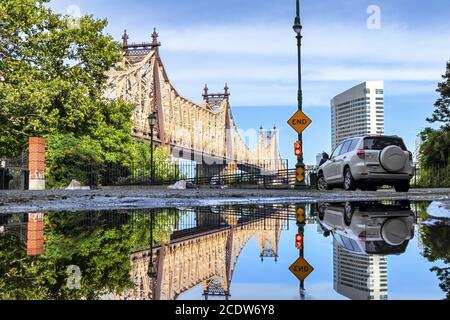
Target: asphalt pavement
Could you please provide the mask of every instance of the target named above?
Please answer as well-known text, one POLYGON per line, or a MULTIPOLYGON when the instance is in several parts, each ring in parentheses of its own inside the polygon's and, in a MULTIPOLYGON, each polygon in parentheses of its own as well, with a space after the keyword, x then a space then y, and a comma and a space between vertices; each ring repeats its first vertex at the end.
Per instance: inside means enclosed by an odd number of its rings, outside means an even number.
POLYGON ((305 203, 361 201, 398 200, 425 201, 450 201, 450 188, 436 189, 413 189, 407 193, 399 193, 389 189, 373 192, 359 191, 349 192, 342 190, 337 190, 320 192, 315 190, 286 190, 242 189, 208 189, 168 190, 164 188, 134 187, 119 187, 94 190, 56 190, 34 191, 10 191, 0 190, 0 213, 29 212, 81 211, 94 210, 129 209, 172 208, 223 205, 237 205, 283 203, 305 203))

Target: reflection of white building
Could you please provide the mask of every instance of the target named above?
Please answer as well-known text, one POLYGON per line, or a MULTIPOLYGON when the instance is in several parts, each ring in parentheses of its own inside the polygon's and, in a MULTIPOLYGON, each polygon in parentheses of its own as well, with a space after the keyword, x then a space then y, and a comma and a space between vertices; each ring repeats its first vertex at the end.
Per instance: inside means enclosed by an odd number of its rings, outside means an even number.
POLYGON ((387 271, 387 258, 384 256, 376 255, 372 256, 366 255, 357 255, 344 250, 335 240, 333 243, 334 288, 336 292, 352 300, 387 300, 388 296, 387 271))

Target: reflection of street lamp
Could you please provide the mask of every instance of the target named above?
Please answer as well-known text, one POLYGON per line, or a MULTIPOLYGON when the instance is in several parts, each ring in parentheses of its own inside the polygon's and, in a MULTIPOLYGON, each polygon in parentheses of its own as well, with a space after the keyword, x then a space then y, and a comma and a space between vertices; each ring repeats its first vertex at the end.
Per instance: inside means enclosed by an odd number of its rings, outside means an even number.
POLYGON ((156 279, 157 275, 157 271, 153 261, 153 225, 154 215, 153 211, 151 211, 150 222, 150 258, 148 270, 147 275, 148 275, 150 279, 156 279))
MULTIPOLYGON (((305 207, 300 205, 296 207, 296 211, 297 221, 298 232, 296 238, 296 244, 298 250, 299 248, 299 257, 304 258, 304 230, 306 223, 306 212, 305 207)), ((303 279, 301 282, 300 280, 300 297, 303 301, 305 298, 305 284, 303 279)))
POLYGON ((148 116, 148 120, 150 128, 151 133, 150 134, 151 143, 150 158, 151 181, 153 184, 155 179, 154 171, 153 152, 153 146, 154 130, 155 124, 156 126, 157 117, 155 112, 153 112, 148 116))
MULTIPOLYGON (((296 15, 294 24, 293 29, 296 34, 298 51, 298 110, 302 111, 303 102, 302 85, 302 79, 301 56, 301 44, 302 36, 301 34, 302 28, 300 16, 300 4, 299 0, 296 0, 296 15)), ((301 154, 297 156, 297 160, 296 169, 302 168, 304 173, 305 166, 304 162, 303 149, 303 135, 299 133, 298 140, 302 148, 301 154)), ((295 187, 298 189, 306 188, 305 180, 301 181, 302 182, 297 181, 295 187)))

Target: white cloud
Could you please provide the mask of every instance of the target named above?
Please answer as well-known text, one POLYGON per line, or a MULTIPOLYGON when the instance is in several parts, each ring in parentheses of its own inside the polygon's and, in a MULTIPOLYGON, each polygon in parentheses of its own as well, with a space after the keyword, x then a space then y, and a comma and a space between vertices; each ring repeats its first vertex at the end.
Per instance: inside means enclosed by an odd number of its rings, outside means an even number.
MULTIPOLYGON (((169 76, 182 93, 197 101, 201 88, 206 82, 221 85, 225 82, 229 82, 234 93, 233 100, 236 105, 290 105, 295 104, 297 80, 296 49, 294 35, 289 25, 271 24, 273 25, 207 25, 191 27, 180 30, 159 29, 162 43, 161 53, 166 65, 169 76)), ((444 70, 445 63, 450 57, 450 42, 441 40, 450 37, 450 31, 437 33, 432 30, 417 31, 398 26, 384 27, 380 30, 369 30, 362 26, 357 26, 338 24, 323 24, 304 27, 303 56, 303 72, 305 104, 312 106, 317 105, 329 105, 330 98, 339 92, 337 82, 345 81, 350 86, 366 80, 382 80, 394 82, 416 82, 409 89, 407 85, 391 87, 392 91, 385 93, 389 95, 433 93, 428 84, 422 86, 423 82, 437 82, 444 70)), ((136 39, 145 39, 146 35, 132 35, 136 39)))
MULTIPOLYGON (((418 31, 398 26, 384 27, 380 30, 369 30, 359 25, 329 24, 318 25, 304 26, 303 50, 305 57, 330 60, 352 60, 356 58, 364 60, 370 60, 375 63, 382 62, 420 62, 424 63, 439 62, 443 59, 449 59, 450 49, 450 42, 442 40, 450 37, 450 30, 438 33, 433 30, 418 31)), ((211 25, 197 26, 180 30, 161 30, 165 50, 187 53, 206 54, 228 54, 287 57, 296 55, 294 35, 289 25, 272 24, 274 25, 211 25)))

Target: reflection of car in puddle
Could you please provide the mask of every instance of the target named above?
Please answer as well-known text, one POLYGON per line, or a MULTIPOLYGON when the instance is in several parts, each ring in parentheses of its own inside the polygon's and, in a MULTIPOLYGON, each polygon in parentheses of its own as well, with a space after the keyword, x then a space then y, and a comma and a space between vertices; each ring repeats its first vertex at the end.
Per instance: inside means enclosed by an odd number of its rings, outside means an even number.
POLYGON ((317 207, 321 227, 324 231, 324 235, 327 236, 331 233, 338 244, 346 250, 356 254, 400 254, 405 252, 408 243, 414 236, 414 226, 416 219, 414 212, 411 210, 409 201, 403 201, 399 202, 391 202, 390 204, 378 202, 332 203, 320 203, 317 207))

